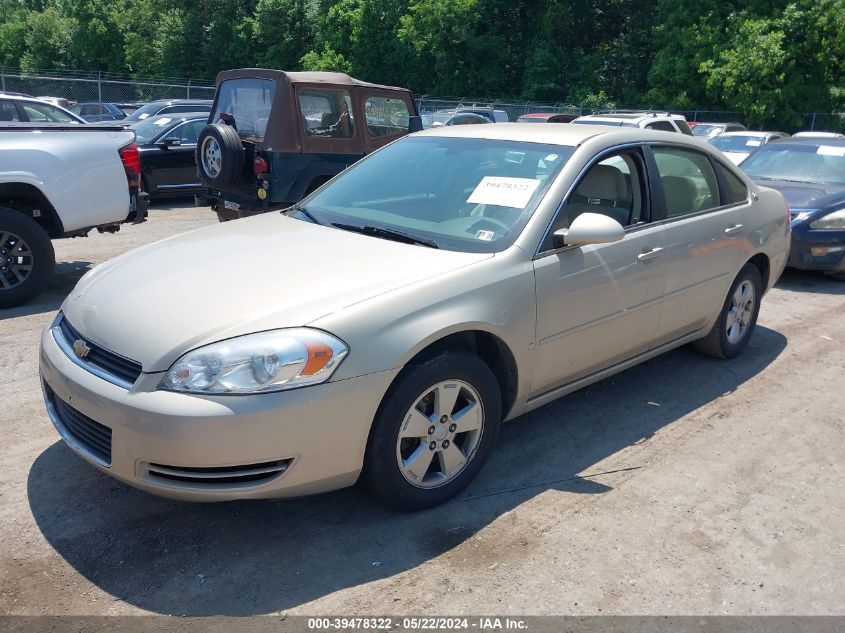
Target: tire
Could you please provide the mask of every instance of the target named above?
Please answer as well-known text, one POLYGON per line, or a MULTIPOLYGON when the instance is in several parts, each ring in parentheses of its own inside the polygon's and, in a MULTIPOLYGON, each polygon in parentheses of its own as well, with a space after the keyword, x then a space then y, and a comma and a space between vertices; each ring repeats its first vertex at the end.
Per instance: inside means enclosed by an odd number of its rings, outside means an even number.
POLYGON ((747 345, 753 333, 756 324, 763 292, 761 276, 757 267, 747 263, 741 270, 733 282, 717 319, 707 336, 694 342, 695 349, 704 355, 724 359, 733 359, 740 355, 747 345), (741 298, 745 290, 750 287, 752 292, 750 304, 741 298), (729 331, 729 325, 736 330, 729 331), (737 323, 737 314, 739 314, 739 323, 737 323))
POLYGON ((502 404, 500 389, 491 369, 478 357, 468 352, 457 351, 443 353, 423 363, 406 368, 385 396, 376 416, 367 449, 361 481, 385 504, 399 511, 417 511, 441 504, 462 490, 475 478, 494 447, 501 424, 502 404), (439 407, 433 392, 452 394, 455 404, 447 416, 439 407), (400 460, 405 464, 413 463, 412 455, 418 455, 417 467, 400 467, 400 460), (404 425, 406 438, 399 439, 404 425), (423 475, 414 477, 412 470, 416 470, 423 475), (413 431, 415 419, 419 430, 413 431), (469 431, 461 431, 460 423, 469 431))
POLYGON ((244 147, 236 130, 231 126, 221 123, 206 125, 198 136, 196 160, 200 179, 204 187, 216 189, 223 189, 235 183, 243 172, 244 166, 244 147))
POLYGON ((53 246, 46 231, 31 218, 13 209, 0 206, 0 308, 9 308, 23 304, 39 294, 47 285, 52 275, 55 264, 55 258, 53 246))

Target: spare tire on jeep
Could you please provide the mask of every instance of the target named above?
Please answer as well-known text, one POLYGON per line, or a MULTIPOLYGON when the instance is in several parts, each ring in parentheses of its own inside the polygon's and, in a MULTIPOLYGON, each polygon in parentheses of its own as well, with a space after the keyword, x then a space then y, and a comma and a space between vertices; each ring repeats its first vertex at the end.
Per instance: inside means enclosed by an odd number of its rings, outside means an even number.
POLYGON ((224 123, 216 123, 205 126, 198 137, 196 161, 200 178, 203 185, 209 188, 223 188, 235 183, 244 169, 244 148, 237 131, 232 127, 224 123))

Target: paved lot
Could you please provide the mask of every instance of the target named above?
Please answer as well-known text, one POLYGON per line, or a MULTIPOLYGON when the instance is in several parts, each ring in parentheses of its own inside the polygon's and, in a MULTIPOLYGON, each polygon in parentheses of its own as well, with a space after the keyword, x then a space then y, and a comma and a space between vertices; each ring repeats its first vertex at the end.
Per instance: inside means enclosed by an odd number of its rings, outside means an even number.
POLYGON ((764 303, 758 330, 743 358, 720 363, 683 348, 525 416, 504 428, 497 453, 466 493, 444 507, 411 516, 389 513, 355 489, 303 500, 194 505, 162 500, 134 490, 96 472, 59 443, 43 409, 37 377, 37 340, 67 293, 90 266, 140 244, 214 221, 208 210, 159 206, 147 224, 125 228, 118 234, 57 242, 58 274, 49 292, 29 306, 0 313, 0 432, 5 444, 0 471, 0 614, 263 614, 279 612, 310 614, 652 614, 845 614, 845 387, 845 286, 816 275, 788 272, 764 303))

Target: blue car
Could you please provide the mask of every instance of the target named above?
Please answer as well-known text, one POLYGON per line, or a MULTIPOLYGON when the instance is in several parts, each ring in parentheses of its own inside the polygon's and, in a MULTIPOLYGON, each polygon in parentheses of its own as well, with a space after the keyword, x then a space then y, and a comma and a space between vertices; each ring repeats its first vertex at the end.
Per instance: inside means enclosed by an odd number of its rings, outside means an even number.
POLYGON ((792 243, 788 266, 798 269, 823 271, 834 279, 845 282, 845 139, 823 138, 791 138, 770 143, 762 147, 741 164, 741 168, 759 185, 776 189, 782 193, 790 209, 792 229, 792 243))

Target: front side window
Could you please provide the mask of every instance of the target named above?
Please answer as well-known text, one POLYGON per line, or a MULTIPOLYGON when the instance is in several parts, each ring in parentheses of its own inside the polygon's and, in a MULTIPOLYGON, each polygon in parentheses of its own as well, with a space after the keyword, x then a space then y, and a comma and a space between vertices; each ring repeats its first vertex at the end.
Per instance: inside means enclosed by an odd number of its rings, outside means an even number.
POLYGON ((41 104, 28 102, 22 104, 27 117, 30 122, 45 122, 68 123, 76 123, 77 121, 67 114, 58 108, 45 103, 41 104))
POLYGON ((570 227, 575 218, 586 212, 607 215, 625 227, 634 226, 648 221, 646 198, 644 161, 639 150, 626 150, 606 157, 591 167, 583 177, 558 213, 554 221, 541 250, 550 250, 555 248, 553 233, 558 230, 570 227))
POLYGON ((377 138, 402 134, 408 131, 410 112, 404 101, 385 97, 368 97, 365 102, 364 111, 367 123, 368 135, 372 138, 377 138))
POLYGON ((714 170, 708 158, 704 155, 694 151, 679 148, 663 147, 654 147, 653 151, 664 195, 667 218, 672 218, 709 209, 719 207, 719 190, 714 170))
POLYGON ((322 223, 386 228, 435 241, 440 248, 470 252, 497 252, 512 244, 523 228, 558 172, 575 151, 573 147, 499 140, 440 137, 405 137, 366 158, 344 172, 303 204, 322 223))
MULTIPOLYGON (((224 80, 219 87, 212 116, 209 121, 217 122, 223 114, 231 116, 234 120, 234 126, 241 138, 258 142, 262 141, 265 135, 276 91, 276 84, 274 80, 251 78, 224 80)), ((183 111, 203 111, 204 108, 194 105, 183 111)))
POLYGON ((298 91, 298 99, 305 135, 310 136, 328 138, 352 138, 354 134, 354 124, 350 96, 348 92, 343 90, 323 88, 303 88, 298 91))
POLYGON ((181 125, 172 133, 167 136, 179 137, 182 145, 196 144, 198 141, 198 136, 202 129, 206 126, 207 122, 203 119, 198 119, 200 120, 190 121, 181 125))

